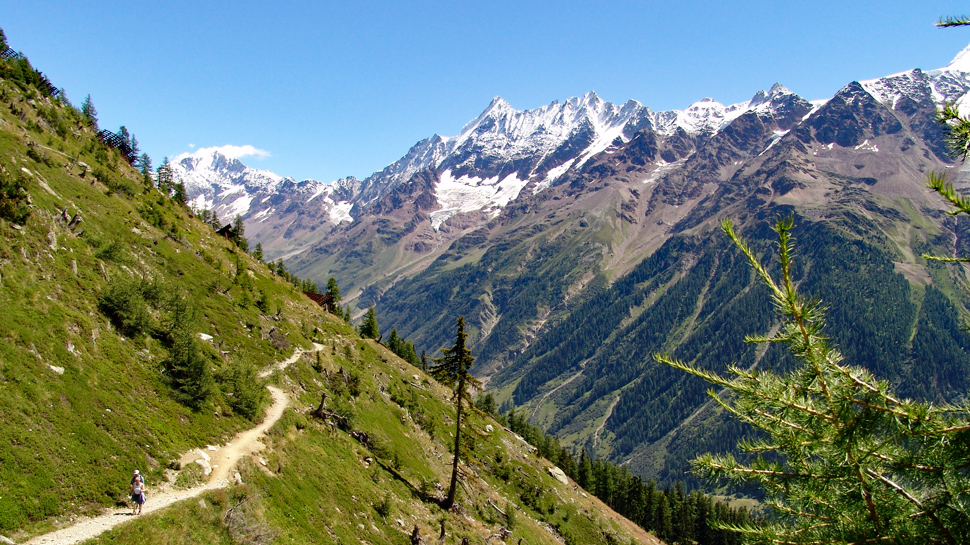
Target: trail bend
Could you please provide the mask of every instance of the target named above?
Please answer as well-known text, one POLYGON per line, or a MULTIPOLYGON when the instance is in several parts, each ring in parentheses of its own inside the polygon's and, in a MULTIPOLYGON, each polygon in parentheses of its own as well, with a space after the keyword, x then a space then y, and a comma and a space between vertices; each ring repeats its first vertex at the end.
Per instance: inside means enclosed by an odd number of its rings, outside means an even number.
MULTIPOLYGON (((206 483, 189 489, 176 490, 167 482, 156 487, 149 483, 146 492, 147 499, 142 509, 142 515, 131 516, 131 508, 112 508, 95 517, 82 517, 73 524, 50 533, 37 536, 24 543, 28 545, 71 545, 85 541, 138 516, 143 516, 163 509, 174 503, 197 496, 208 490, 226 487, 237 464, 243 457, 254 454, 265 448, 261 441, 265 434, 280 418, 289 404, 289 399, 285 392, 277 387, 268 385, 273 401, 263 421, 255 427, 238 433, 230 442, 221 447, 210 447, 193 449, 183 454, 180 460, 184 464, 204 460, 211 468, 206 483)), ((290 358, 272 365, 259 374, 262 379, 276 370, 281 370, 296 362, 305 351, 298 348, 290 358)), ((313 351, 322 350, 325 346, 315 343, 313 351)))

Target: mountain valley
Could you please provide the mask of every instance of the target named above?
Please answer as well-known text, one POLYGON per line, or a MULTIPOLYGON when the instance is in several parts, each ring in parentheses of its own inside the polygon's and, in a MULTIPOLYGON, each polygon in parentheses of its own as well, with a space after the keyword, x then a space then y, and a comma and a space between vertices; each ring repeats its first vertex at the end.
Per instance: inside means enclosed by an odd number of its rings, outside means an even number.
POLYGON ((873 80, 850 83, 828 100, 807 101, 778 84, 743 103, 726 106, 707 98, 682 111, 655 112, 633 100, 619 107, 591 94, 520 112, 498 97, 456 137, 433 136, 416 144, 403 158, 364 180, 349 178, 328 184, 262 174, 216 156, 176 160, 194 203, 225 216, 241 214, 248 234, 271 259, 283 258, 289 270, 320 283, 333 276, 359 313, 373 304, 381 321, 431 354, 448 344, 452 317, 465 315, 479 374, 501 405, 527 411, 531 419, 565 443, 667 484, 689 477, 685 462, 702 451, 728 451, 745 432, 706 400, 704 383, 653 363, 653 354, 663 351, 714 370, 729 362, 785 368, 791 359, 780 351, 759 352, 742 342, 745 334, 766 333, 776 322, 771 304, 746 265, 717 228, 720 219, 731 218, 761 251, 769 251, 773 235, 767 228, 777 215, 795 215, 800 282, 831 306, 830 334, 849 359, 892 381, 903 394, 939 402, 958 398, 970 367, 970 340, 957 318, 967 307, 964 268, 922 260, 923 253, 958 254, 965 248, 966 222, 946 215, 947 205, 924 185, 929 171, 945 172, 962 188, 966 174, 948 155, 934 113, 945 102, 962 104, 970 86, 970 56, 965 49, 944 69, 914 70, 873 80), (224 175, 195 176, 200 163, 206 172, 234 171, 237 182, 224 175), (955 347, 946 359, 932 353, 939 345, 955 347))

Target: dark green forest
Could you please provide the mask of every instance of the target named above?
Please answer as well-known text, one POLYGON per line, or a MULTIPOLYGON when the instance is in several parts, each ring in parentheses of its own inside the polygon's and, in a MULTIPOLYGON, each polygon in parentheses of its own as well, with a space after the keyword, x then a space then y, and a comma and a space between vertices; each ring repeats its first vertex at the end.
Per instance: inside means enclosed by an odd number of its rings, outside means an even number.
MULTIPOLYGON (((687 461, 704 451, 729 452, 748 430, 709 407, 695 416, 705 423, 703 430, 686 429, 680 425, 708 402, 705 382, 654 363, 652 356, 662 350, 702 368, 718 370, 727 362, 784 370, 793 365, 790 356, 779 346, 762 353, 743 341, 745 335, 769 332, 775 322, 773 305, 742 256, 721 233, 673 237, 629 273, 611 283, 600 273, 561 315, 553 312, 549 325, 489 383, 493 391, 514 382, 510 405, 520 406, 535 400, 564 378, 583 370, 579 377, 550 398, 558 408, 549 421, 537 422, 549 433, 562 436, 579 431, 589 420, 583 416, 599 402, 620 395, 604 430, 614 438, 607 449, 592 453, 617 463, 629 461, 633 473, 654 476, 663 487, 681 480, 690 490, 703 484, 689 474, 687 461), (641 448, 662 440, 666 443, 662 466, 651 465, 641 448)), ((902 395, 935 402, 954 400, 966 389, 970 360, 970 335, 964 332, 954 300, 963 294, 947 282, 946 264, 927 264, 937 285, 912 284, 895 270, 894 244, 878 236, 879 226, 848 210, 821 223, 798 218, 795 234, 799 251, 794 272, 802 290, 832 305, 826 332, 850 361, 892 381, 902 395)), ((515 233, 485 252, 477 262, 455 266, 457 251, 445 255, 417 277, 406 294, 399 294, 378 310, 407 338, 435 339, 433 309, 458 304, 467 316, 483 312, 483 302, 470 294, 488 292, 493 306, 505 309, 495 331, 475 351, 480 361, 503 343, 489 341, 514 334, 498 330, 526 320, 545 301, 554 300, 569 283, 556 274, 579 275, 574 265, 597 250, 591 245, 567 246, 565 235, 531 247, 532 232, 515 233), (534 277, 519 276, 507 286, 493 272, 520 264, 534 268, 534 277), (527 246, 535 254, 525 262, 521 257, 527 246)), ((762 211, 744 233, 760 253, 771 252, 774 242, 768 219, 788 211, 787 207, 762 211)), ((942 241, 916 244, 928 248, 942 241)), ((578 451, 592 444, 572 444, 578 451)))

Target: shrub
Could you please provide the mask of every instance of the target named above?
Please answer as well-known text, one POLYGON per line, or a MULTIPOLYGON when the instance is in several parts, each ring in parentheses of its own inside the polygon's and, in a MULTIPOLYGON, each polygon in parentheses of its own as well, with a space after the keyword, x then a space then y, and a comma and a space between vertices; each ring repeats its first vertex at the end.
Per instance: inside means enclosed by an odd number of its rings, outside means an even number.
POLYGON ((391 513, 392 503, 390 494, 389 492, 384 495, 381 501, 374 504, 374 509, 381 517, 386 519, 391 513))
POLYGON ((228 378, 227 385, 232 395, 227 397, 229 404, 235 412, 251 420, 257 417, 267 400, 268 392, 259 378, 256 369, 250 361, 238 363, 233 366, 228 378))
POLYGON ((30 209, 28 205, 27 180, 24 174, 20 173, 15 177, 0 166, 0 217, 21 225, 25 225, 30 213, 30 209))
POLYGON ((131 280, 113 284, 99 299, 99 308, 112 322, 121 333, 130 337, 135 337, 153 330, 153 320, 141 288, 141 280, 131 280))
POLYGON ((99 259, 121 263, 125 262, 124 255, 124 249, 122 243, 116 240, 107 240, 95 238, 90 238, 89 242, 95 249, 94 255, 99 259))

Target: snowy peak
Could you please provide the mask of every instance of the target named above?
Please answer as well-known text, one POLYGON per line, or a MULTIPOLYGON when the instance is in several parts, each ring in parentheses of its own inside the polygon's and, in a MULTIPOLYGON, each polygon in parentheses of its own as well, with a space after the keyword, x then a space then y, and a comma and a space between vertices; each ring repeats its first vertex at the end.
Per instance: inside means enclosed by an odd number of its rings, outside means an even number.
POLYGON ((682 129, 689 134, 716 134, 740 116, 752 111, 762 115, 772 117, 779 126, 786 130, 796 121, 796 116, 801 116, 811 110, 810 103, 780 84, 776 82, 768 91, 760 90, 748 101, 725 106, 711 98, 705 98, 691 105, 685 110, 675 110, 656 114, 655 118, 658 131, 668 135, 672 134, 678 129, 682 129))
POLYGON ((945 68, 941 69, 947 71, 953 71, 970 73, 970 45, 969 45, 958 53, 945 68))
POLYGON ((210 148, 178 156, 171 164, 175 176, 184 183, 190 198, 190 206, 198 210, 205 209, 213 210, 222 220, 227 221, 238 215, 251 219, 260 219, 270 214, 276 196, 284 193, 307 204, 321 196, 320 206, 329 209, 356 196, 361 183, 351 176, 328 185, 315 180, 298 181, 264 170, 248 167, 237 158, 226 155, 217 148, 210 148))
POLYGON ((939 106, 944 103, 959 102, 970 90, 970 45, 956 55, 946 67, 925 72, 918 68, 876 79, 859 81, 863 88, 878 101, 892 109, 896 109, 901 100, 906 99, 919 103, 928 100, 939 106))
POLYGON ((226 156, 215 148, 200 150, 192 154, 183 154, 176 157, 172 166, 191 193, 210 191, 217 187, 225 187, 242 184, 267 190, 271 190, 285 178, 267 170, 256 169, 248 167, 236 158, 226 156))

